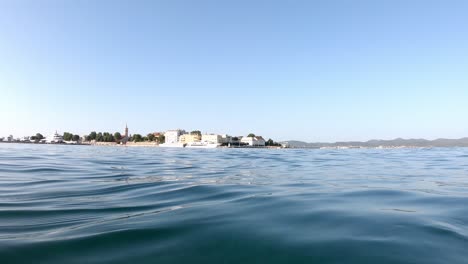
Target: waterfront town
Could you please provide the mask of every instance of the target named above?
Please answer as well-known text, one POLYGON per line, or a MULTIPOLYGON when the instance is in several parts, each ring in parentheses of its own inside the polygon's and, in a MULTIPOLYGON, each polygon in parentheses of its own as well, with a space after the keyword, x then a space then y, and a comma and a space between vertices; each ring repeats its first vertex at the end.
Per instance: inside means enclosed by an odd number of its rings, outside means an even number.
POLYGON ((264 137, 251 133, 245 136, 231 136, 226 134, 203 133, 198 130, 188 132, 182 129, 169 130, 164 132, 153 132, 146 135, 136 134, 130 134, 127 124, 122 132, 111 133, 107 132, 91 132, 85 135, 78 135, 67 132, 61 133, 56 132, 48 136, 44 136, 40 133, 34 134, 36 135, 17 138, 10 134, 8 137, 0 137, 0 143, 48 144, 80 145, 97 146, 129 146, 177 148, 270 148, 274 149, 283 148, 331 149, 389 149, 412 148, 455 147, 468 147, 468 137, 457 139, 447 139, 441 138, 433 140, 419 139, 405 139, 399 138, 387 140, 372 140, 361 142, 355 141, 328 143, 308 143, 300 141, 275 142, 271 139, 265 140, 264 137))
POLYGON ((182 129, 171 130, 164 132, 156 132, 150 133, 145 136, 138 134, 130 134, 127 124, 123 132, 124 133, 116 132, 114 134, 106 132, 92 132, 86 135, 78 135, 66 132, 60 135, 57 131, 53 134, 49 136, 44 136, 40 133, 30 136, 20 138, 16 138, 12 135, 6 137, 0 137, 0 142, 5 143, 22 143, 45 144, 60 144, 83 145, 93 145, 110 146, 114 145, 127 146, 148 146, 188 148, 218 148, 222 147, 231 148, 286 148, 289 146, 285 143, 279 143, 275 142, 271 139, 265 140, 262 136, 258 136, 252 133, 245 136, 232 136, 225 134, 202 133, 198 130, 188 132, 182 129))

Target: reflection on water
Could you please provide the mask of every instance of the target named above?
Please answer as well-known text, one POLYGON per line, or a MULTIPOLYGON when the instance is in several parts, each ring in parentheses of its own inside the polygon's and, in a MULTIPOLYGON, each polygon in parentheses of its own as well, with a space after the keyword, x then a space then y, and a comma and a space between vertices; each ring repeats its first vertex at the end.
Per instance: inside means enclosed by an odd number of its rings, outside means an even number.
POLYGON ((468 149, 326 150, 171 149, 0 144, 0 256, 3 263, 284 263, 466 263, 468 254, 468 149))

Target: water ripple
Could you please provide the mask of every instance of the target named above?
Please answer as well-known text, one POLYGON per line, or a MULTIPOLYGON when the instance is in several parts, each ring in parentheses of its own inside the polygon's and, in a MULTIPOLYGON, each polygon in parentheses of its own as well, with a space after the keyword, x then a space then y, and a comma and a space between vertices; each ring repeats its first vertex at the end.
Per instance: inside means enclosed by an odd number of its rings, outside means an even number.
POLYGON ((0 257, 3 263, 244 263, 466 263, 468 253, 468 150, 461 148, 446 149, 350 150, 271 150, 223 149, 209 150, 72 146, 0 144, 0 257))

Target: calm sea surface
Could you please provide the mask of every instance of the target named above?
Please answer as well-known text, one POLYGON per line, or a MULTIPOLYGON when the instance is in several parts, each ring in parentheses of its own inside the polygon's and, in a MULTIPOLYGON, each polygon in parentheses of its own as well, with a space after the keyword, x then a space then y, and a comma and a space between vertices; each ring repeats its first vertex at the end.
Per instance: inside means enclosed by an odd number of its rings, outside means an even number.
POLYGON ((9 263, 425 263, 468 263, 468 149, 332 150, 273 150, 219 149, 211 150, 36 145, 0 144, 0 263, 9 263))

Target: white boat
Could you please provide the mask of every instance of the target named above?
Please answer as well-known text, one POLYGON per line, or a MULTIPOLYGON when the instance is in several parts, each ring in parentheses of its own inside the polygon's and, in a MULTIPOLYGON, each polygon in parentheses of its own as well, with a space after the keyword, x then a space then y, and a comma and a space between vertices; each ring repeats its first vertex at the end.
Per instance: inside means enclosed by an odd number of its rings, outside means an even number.
POLYGON ((57 133, 57 130, 54 135, 49 136, 46 141, 48 143, 55 144, 59 143, 63 143, 64 141, 63 142, 63 137, 57 133))
POLYGON ((160 144, 159 147, 174 148, 184 148, 185 146, 185 144, 183 143, 162 143, 164 144, 160 144))
POLYGON ((217 148, 221 145, 220 144, 204 142, 191 142, 193 143, 188 143, 186 147, 189 148, 217 148))

